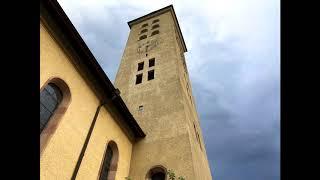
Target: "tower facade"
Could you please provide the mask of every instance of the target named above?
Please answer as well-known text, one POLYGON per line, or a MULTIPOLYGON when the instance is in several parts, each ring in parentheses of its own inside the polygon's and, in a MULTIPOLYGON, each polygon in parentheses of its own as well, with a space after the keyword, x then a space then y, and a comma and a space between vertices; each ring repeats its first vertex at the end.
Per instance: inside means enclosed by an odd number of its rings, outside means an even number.
POLYGON ((115 86, 120 89, 122 97, 133 115, 146 134, 146 137, 134 144, 132 154, 129 176, 135 180, 151 179, 152 175, 162 171, 163 173, 169 169, 173 169, 177 176, 183 176, 188 180, 210 180, 212 179, 198 117, 192 94, 192 90, 184 55, 187 50, 174 10, 172 5, 166 7, 131 21, 129 22, 130 32, 117 75, 116 74, 115 86))

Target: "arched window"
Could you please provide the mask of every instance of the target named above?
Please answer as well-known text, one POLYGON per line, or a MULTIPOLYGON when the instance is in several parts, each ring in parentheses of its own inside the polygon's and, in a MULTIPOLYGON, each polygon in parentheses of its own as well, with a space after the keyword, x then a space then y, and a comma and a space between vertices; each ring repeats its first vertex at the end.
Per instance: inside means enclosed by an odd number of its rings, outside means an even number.
POLYGON ((140 34, 144 33, 148 31, 147 29, 143 29, 140 33, 140 34))
POLYGON ((147 38, 147 35, 142 35, 144 36, 140 36, 139 40, 142 40, 147 38))
POLYGON ((157 31, 153 31, 151 35, 152 36, 158 34, 159 34, 159 30, 155 30, 157 31))
POLYGON ((118 155, 118 149, 116 143, 113 141, 112 141, 108 143, 105 153, 100 171, 100 175, 99 180, 114 180, 115 178, 117 167, 119 153, 118 155))
POLYGON ((155 19, 152 23, 156 23, 159 22, 159 19, 155 19))
POLYGON ((152 26, 152 30, 153 29, 160 27, 159 24, 155 24, 157 25, 152 26))
POLYGON ((68 86, 62 79, 55 77, 47 81, 40 90, 40 156, 49 139, 58 127, 59 122, 67 109, 67 108, 71 101, 71 95, 70 90, 68 86))
POLYGON ((147 27, 148 26, 147 22, 146 24, 144 24, 140 27, 144 28, 142 27, 147 27))
POLYGON ((152 168, 151 168, 147 174, 146 179, 149 180, 166 180, 166 170, 163 166, 157 165, 159 166, 156 166, 152 168))
POLYGON ((44 87, 42 91, 40 93, 40 135, 48 123, 51 117, 55 112, 57 108, 61 102, 63 98, 63 95, 59 87, 52 83, 50 83, 45 87, 44 87))

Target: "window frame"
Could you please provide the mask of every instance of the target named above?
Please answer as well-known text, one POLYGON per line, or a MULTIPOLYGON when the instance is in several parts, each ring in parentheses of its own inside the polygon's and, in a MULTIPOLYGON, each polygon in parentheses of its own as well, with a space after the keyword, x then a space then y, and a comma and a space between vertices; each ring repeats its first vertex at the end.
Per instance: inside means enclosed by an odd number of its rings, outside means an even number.
POLYGON ((40 124, 43 124, 42 128, 41 126, 40 129, 40 135, 44 129, 45 129, 49 122, 51 118, 56 112, 56 111, 61 103, 63 99, 64 98, 63 93, 59 87, 53 83, 49 82, 40 92, 40 106, 41 106, 50 114, 48 118, 46 118, 45 122, 41 123, 41 112, 40 115, 40 124), (49 95, 47 95, 51 101, 46 103, 43 101, 41 101, 41 95, 42 93, 46 93, 49 95), (48 86, 51 86, 56 96, 57 95, 61 97, 57 97, 57 99, 47 90, 48 86), (47 108, 50 108, 47 106, 51 103, 54 103, 54 106, 52 110, 47 108))
POLYGON ((117 171, 119 156, 119 150, 116 142, 112 140, 110 140, 106 145, 104 149, 105 149, 103 154, 101 164, 100 162, 100 167, 97 180, 98 179, 99 180, 103 177, 101 177, 104 164, 105 158, 106 158, 106 154, 108 149, 109 146, 110 148, 113 153, 113 157, 112 155, 111 162, 109 168, 108 177, 107 175, 107 180, 110 179, 115 179, 115 178, 117 171))
POLYGON ((149 62, 148 66, 150 68, 155 66, 155 58, 151 58, 150 60, 149 58, 149 62), (152 64, 150 62, 153 62, 153 65, 149 65, 152 64))
POLYGON ((152 176, 155 174, 160 172, 164 174, 165 176, 165 180, 169 179, 168 178, 166 175, 168 171, 166 167, 165 169, 165 166, 161 165, 154 165, 156 166, 152 166, 148 171, 146 174, 145 178, 148 180, 151 180, 152 176))
POLYGON ((143 81, 143 73, 139 73, 141 74, 137 74, 136 77, 135 85, 141 84, 143 81), (141 77, 141 82, 138 83, 138 77, 141 77))
POLYGON ((153 69, 148 71, 148 75, 147 80, 149 81, 155 79, 155 70, 153 69), (150 74, 152 74, 152 79, 150 78, 150 74))
POLYGON ((56 84, 55 85, 59 88, 62 93, 63 98, 62 99, 60 103, 56 108, 54 112, 49 119, 48 122, 45 127, 42 131, 40 135, 40 158, 42 155, 43 151, 46 147, 53 134, 54 134, 66 111, 72 100, 71 93, 68 84, 62 79, 58 77, 50 77, 41 87, 39 92, 43 91, 46 86, 50 83, 56 84))
POLYGON ((140 71, 144 69, 144 61, 143 61, 139 63, 138 62, 138 67, 137 71, 140 71))

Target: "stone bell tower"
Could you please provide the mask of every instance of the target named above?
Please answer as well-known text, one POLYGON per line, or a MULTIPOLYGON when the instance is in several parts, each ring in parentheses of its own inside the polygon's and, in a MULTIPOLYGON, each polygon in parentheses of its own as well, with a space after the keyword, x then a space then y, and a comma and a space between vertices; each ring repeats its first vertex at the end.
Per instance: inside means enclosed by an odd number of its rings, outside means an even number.
POLYGON ((172 4, 170 5, 129 22, 130 32, 115 82, 115 86, 120 89, 121 95, 135 118, 146 133, 146 137, 134 144, 129 175, 134 180, 140 180, 151 179, 154 174, 165 173, 168 169, 172 169, 177 176, 183 176, 188 180, 210 180, 212 179, 206 153, 205 147, 195 106, 192 94, 192 90, 186 65, 184 55, 187 50, 172 4))

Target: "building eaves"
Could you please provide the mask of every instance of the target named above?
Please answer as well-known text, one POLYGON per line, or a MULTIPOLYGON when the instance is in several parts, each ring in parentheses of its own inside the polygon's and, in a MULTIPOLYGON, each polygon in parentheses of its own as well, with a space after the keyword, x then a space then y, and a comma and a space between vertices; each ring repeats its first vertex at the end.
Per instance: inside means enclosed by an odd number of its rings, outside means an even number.
MULTIPOLYGON (((117 90, 114 86, 101 67, 77 31, 63 10, 59 4, 56 0, 40 0, 40 17, 51 23, 51 26, 55 26, 54 29, 59 29, 59 37, 64 40, 68 44, 70 44, 69 51, 71 48, 78 58, 73 58, 74 61, 76 61, 76 65, 85 72, 89 79, 90 79, 91 83, 95 85, 95 90, 99 91, 100 95, 99 97, 103 103, 107 99, 111 99, 114 94, 117 94, 117 90)), ((141 138, 145 137, 145 134, 129 110, 122 98, 119 96, 112 101, 113 104, 119 112, 122 117, 123 121, 130 129, 134 135, 135 138, 141 138)))

